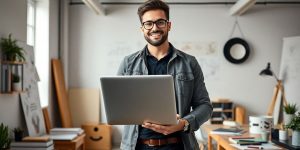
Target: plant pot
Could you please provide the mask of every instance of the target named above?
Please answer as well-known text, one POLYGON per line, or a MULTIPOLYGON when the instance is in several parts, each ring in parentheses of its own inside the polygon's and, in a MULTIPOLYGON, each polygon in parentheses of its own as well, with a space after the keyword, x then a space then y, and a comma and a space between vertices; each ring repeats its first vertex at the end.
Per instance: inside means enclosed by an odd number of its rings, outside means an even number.
POLYGON ((18 91, 16 92, 21 91, 22 91, 22 89, 21 82, 14 82, 13 85, 13 91, 18 91))
POLYGON ((288 125, 291 121, 295 115, 296 114, 286 114, 286 112, 284 112, 284 125, 288 125))
POLYGON ((16 142, 21 141, 22 141, 23 136, 23 132, 16 132, 14 133, 15 139, 16 142))
POLYGON ((292 145, 295 146, 300 146, 300 131, 296 131, 294 130, 292 134, 292 145))
POLYGON ((284 141, 288 139, 288 130, 279 130, 279 140, 283 140, 284 141))

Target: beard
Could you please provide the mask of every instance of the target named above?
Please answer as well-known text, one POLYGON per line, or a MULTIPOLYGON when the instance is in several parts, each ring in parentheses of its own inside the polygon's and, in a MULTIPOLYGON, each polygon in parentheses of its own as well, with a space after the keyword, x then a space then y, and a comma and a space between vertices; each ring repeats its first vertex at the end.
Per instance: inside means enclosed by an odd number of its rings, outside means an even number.
POLYGON ((150 33, 148 33, 146 37, 146 35, 144 35, 145 40, 150 44, 153 46, 159 46, 163 44, 167 39, 168 37, 168 33, 164 34, 164 32, 160 30, 155 30, 157 31, 154 31, 150 33), (152 33, 158 33, 162 34, 162 35, 161 39, 157 40, 152 40, 148 37, 150 37, 152 33))

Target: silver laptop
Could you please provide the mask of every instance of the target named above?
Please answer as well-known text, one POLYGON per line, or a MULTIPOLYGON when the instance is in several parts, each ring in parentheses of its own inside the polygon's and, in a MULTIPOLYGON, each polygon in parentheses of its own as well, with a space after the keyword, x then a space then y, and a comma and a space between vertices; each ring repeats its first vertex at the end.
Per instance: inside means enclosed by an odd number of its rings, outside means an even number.
POLYGON ((168 125, 177 123, 176 114, 176 102, 174 88, 173 77, 170 75, 140 75, 138 76, 124 76, 104 77, 100 77, 101 88, 106 114, 108 124, 115 125, 142 124, 145 122, 150 122, 158 124, 168 125))

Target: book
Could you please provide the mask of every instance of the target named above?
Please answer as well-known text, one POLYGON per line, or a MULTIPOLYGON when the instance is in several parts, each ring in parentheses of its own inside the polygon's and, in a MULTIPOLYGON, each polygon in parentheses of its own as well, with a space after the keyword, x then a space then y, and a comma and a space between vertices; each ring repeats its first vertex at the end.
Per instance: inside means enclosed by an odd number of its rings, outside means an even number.
POLYGON ((229 138, 233 139, 255 139, 255 137, 249 136, 233 136, 229 138))
POLYGON ((19 142, 13 142, 11 143, 11 147, 25 147, 23 148, 28 147, 33 147, 31 148, 35 147, 46 148, 52 145, 53 145, 53 140, 50 140, 46 142, 29 142, 25 141, 19 142))
MULTIPOLYGON (((258 147, 260 148, 258 149, 262 149, 275 150, 283 149, 281 148, 276 146, 272 143, 267 143, 263 144, 254 146, 251 145, 252 148, 250 148, 250 145, 246 145, 234 144, 229 144, 232 146, 237 149, 254 149, 254 147, 258 147)), ((259 148, 255 148, 257 149, 259 148)))
POLYGON ((47 135, 43 136, 39 136, 35 137, 28 136, 23 138, 22 141, 25 142, 46 142, 50 140, 50 137, 47 135))
POLYGON ((241 135, 243 131, 243 129, 235 128, 218 128, 216 129, 211 131, 210 133, 213 134, 218 134, 231 135, 229 134, 234 135, 241 135))
POLYGON ((255 138, 256 137, 244 136, 232 136, 234 137, 229 137, 228 139, 230 143, 238 144, 240 140, 254 140, 255 138))
POLYGON ((64 134, 60 135, 50 135, 50 138, 54 140, 71 140, 75 139, 78 135, 79 134, 64 134))
POLYGON ((219 107, 221 108, 213 108, 213 111, 223 111, 223 108, 219 107))
POLYGON ((229 137, 228 139, 231 143, 238 144, 242 145, 253 144, 253 145, 257 143, 267 143, 267 141, 264 141, 260 138, 249 137, 247 138, 248 137, 243 138, 239 138, 229 137))
POLYGON ((47 147, 11 147, 10 150, 54 150, 54 145, 52 144, 51 146, 47 147))
POLYGON ((50 130, 50 135, 54 135, 69 134, 75 134, 79 135, 83 133, 84 131, 83 129, 79 128, 54 128, 50 130))

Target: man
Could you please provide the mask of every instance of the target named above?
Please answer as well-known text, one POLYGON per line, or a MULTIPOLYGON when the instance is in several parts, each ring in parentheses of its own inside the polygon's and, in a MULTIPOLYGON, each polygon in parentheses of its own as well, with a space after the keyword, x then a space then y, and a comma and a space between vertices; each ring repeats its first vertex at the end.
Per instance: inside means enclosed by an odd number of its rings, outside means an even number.
POLYGON ((175 86, 178 117, 178 124, 166 126, 149 123, 145 123, 141 126, 137 125, 128 125, 124 126, 124 131, 121 144, 121 149, 130 150, 156 149, 163 150, 188 150, 199 149, 194 133, 200 126, 202 124, 210 118, 212 112, 212 108, 208 94, 205 85, 202 71, 198 63, 195 58, 176 49, 172 44, 168 42, 168 33, 171 28, 171 23, 169 20, 169 8, 167 4, 159 0, 149 0, 139 7, 138 12, 141 24, 141 29, 148 44, 142 50, 130 55, 125 58, 119 68, 118 75, 148 75, 169 74, 173 76, 175 86))

